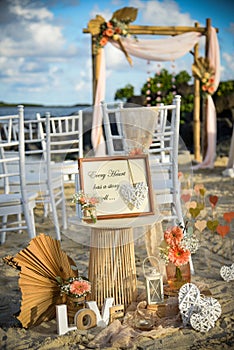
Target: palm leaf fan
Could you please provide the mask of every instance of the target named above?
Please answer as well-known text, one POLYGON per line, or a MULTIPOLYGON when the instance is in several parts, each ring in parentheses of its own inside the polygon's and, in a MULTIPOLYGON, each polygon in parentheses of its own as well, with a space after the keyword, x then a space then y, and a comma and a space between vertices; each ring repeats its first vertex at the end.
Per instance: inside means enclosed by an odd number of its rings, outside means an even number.
POLYGON ((22 326, 26 328, 40 324, 42 321, 46 321, 54 318, 56 313, 55 305, 63 302, 60 292, 60 287, 56 278, 59 277, 63 280, 78 276, 78 271, 74 269, 76 265, 61 249, 60 241, 56 240, 51 237, 41 233, 40 235, 32 239, 27 247, 18 253, 13 260, 20 268, 19 285, 22 294, 22 298, 20 314, 17 318, 21 322, 22 326))
POLYGON ((137 17, 138 9, 131 7, 124 7, 114 12, 112 16, 112 19, 116 19, 127 24, 128 24, 131 22, 135 21, 136 17, 137 17))

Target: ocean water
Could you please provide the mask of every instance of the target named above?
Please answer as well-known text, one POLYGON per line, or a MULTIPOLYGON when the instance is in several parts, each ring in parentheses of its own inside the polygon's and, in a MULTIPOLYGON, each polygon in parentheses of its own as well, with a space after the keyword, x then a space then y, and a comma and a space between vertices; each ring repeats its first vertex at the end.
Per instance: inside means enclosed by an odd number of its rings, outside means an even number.
MULTIPOLYGON (((60 116, 71 115, 77 113, 79 110, 88 109, 88 106, 84 106, 64 107, 35 107, 28 106, 24 107, 24 115, 26 120, 33 119, 35 119, 36 115, 36 113, 40 113, 42 117, 43 116, 44 116, 46 112, 50 112, 51 116, 55 116, 56 117, 60 116)), ((0 116, 16 114, 17 112, 17 107, 0 107, 0 116)))

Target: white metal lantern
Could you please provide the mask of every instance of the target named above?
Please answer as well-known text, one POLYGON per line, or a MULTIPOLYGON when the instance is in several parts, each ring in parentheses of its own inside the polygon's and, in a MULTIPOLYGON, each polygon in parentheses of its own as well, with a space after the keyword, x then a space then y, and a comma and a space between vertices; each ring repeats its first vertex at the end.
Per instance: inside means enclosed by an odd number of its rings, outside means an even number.
POLYGON ((144 276, 146 280, 146 285, 147 303, 149 304, 153 304, 162 303, 164 299, 163 286, 163 276, 161 273, 160 268, 159 261, 156 257, 152 256, 148 256, 150 257, 145 258, 143 262, 143 270, 144 276))

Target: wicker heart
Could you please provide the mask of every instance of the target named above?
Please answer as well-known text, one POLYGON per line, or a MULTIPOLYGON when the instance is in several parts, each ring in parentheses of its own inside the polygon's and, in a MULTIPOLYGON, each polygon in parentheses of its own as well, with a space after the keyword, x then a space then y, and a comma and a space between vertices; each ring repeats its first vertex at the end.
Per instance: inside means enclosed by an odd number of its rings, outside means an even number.
POLYGON ((207 222, 206 220, 197 220, 194 225, 195 227, 196 228, 201 232, 206 228, 207 222))
POLYGON ((131 211, 135 206, 138 210, 139 209, 143 203, 146 197, 148 192, 148 188, 146 184, 143 182, 139 182, 133 185, 129 184, 122 184, 119 191, 120 195, 131 211))
POLYGON ((200 292, 198 288, 194 284, 190 283, 185 283, 180 289, 178 295, 179 307, 183 323, 185 326, 190 323, 190 318, 194 311, 196 311, 199 304, 200 296, 200 292))
POLYGON ((222 266, 220 270, 220 274, 223 279, 227 282, 232 281, 230 280, 234 280, 234 262, 230 267, 228 266, 222 266))
POLYGON ((219 223, 218 220, 215 220, 211 221, 211 220, 207 222, 207 226, 209 230, 212 230, 210 231, 215 232, 216 229, 219 223))
POLYGON ((193 328, 198 331, 203 332, 207 332, 210 328, 214 327, 216 320, 220 317, 221 313, 221 306, 219 302, 215 299, 211 297, 201 297, 199 301, 199 305, 198 310, 191 315, 190 319, 190 323, 193 328))

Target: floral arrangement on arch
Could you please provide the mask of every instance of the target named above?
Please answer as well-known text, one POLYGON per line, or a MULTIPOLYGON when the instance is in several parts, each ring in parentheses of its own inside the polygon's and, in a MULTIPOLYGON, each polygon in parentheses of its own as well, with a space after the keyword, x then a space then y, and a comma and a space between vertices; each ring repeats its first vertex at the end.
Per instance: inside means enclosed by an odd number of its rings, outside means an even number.
POLYGON ((128 55, 121 41, 121 37, 126 37, 130 35, 129 30, 129 23, 134 21, 137 16, 137 9, 132 7, 125 7, 114 12, 112 18, 107 22, 101 15, 97 15, 95 19, 90 20, 88 24, 88 29, 94 38, 95 52, 97 53, 98 49, 103 47, 107 44, 109 40, 113 40, 119 43, 121 49, 124 53, 126 57, 130 64, 132 64, 131 58, 128 55))
POLYGON ((71 297, 76 298, 81 298, 87 296, 87 294, 91 293, 91 284, 87 279, 80 277, 71 277, 64 281, 59 277, 57 277, 57 280, 60 286, 61 294, 65 294, 71 297))
POLYGON ((216 89, 215 84, 215 78, 214 80, 215 73, 214 69, 210 66, 209 60, 207 58, 199 57, 196 61, 192 66, 192 70, 194 77, 200 80, 201 86, 201 90, 204 97, 208 97, 206 96, 211 95, 215 92, 216 89))
POLYGON ((164 234, 164 239, 159 247, 160 253, 160 258, 164 261, 166 265, 170 262, 176 266, 177 268, 188 263, 191 255, 196 252, 199 246, 199 242, 195 235, 187 233, 185 234, 186 227, 183 228, 181 225, 178 225, 167 228, 164 234))

